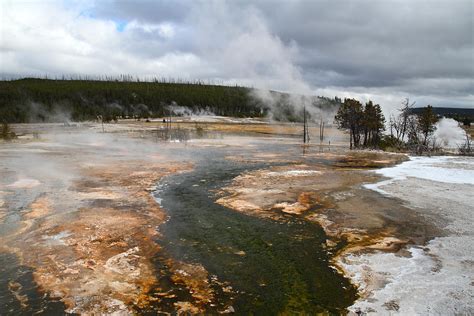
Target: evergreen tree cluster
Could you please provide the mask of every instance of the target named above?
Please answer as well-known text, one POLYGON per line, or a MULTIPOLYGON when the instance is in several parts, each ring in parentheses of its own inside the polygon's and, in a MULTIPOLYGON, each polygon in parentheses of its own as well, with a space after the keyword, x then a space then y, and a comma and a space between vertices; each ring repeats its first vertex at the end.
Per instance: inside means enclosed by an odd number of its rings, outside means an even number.
MULTIPOLYGON (((254 89, 246 87, 208 84, 199 81, 187 82, 180 80, 161 80, 141 81, 137 79, 121 77, 120 79, 106 78, 45 79, 31 78, 0 81, 0 121, 12 123, 39 122, 63 122, 67 120, 78 121, 94 120, 101 117, 105 122, 122 118, 137 118, 160 117, 168 116, 176 105, 186 108, 194 113, 212 113, 216 115, 238 117, 265 117, 270 111, 278 113, 276 120, 296 121, 300 120, 294 108, 289 94, 272 91, 270 93, 274 99, 278 100, 277 104, 268 105, 257 97, 254 89)), ((321 97, 307 97, 312 99, 318 107, 338 107, 341 99, 333 99, 321 97)))
POLYGON ((124 81, 78 80, 23 79, 10 81, 0 81, 0 120, 10 122, 36 122, 59 121, 65 116, 74 121, 94 120, 100 115, 107 121, 118 118, 130 118, 161 117, 169 114, 167 110, 169 105, 174 104, 187 107, 194 111, 205 110, 219 115, 241 117, 251 116, 256 117, 265 115, 264 106, 256 99, 249 96, 249 88, 234 86, 207 85, 199 83, 187 83, 124 81))
POLYGON ((354 148, 369 147, 374 148, 378 147, 379 142, 385 129, 385 119, 380 106, 370 101, 364 105, 356 99, 345 99, 343 103, 340 107, 335 117, 335 121, 340 129, 348 130, 350 134, 350 149, 354 148))

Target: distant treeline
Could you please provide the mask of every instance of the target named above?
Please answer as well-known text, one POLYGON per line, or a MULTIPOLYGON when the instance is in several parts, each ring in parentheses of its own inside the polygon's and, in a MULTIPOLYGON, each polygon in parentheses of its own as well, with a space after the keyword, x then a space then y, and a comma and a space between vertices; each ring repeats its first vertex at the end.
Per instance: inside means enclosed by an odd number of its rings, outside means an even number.
MULTIPOLYGON (((433 113, 440 117, 452 118, 466 125, 468 125, 474 121, 474 108, 461 108, 439 107, 433 107, 433 113)), ((419 114, 423 112, 424 108, 422 107, 415 108, 411 108, 410 111, 411 114, 419 114)))
MULTIPOLYGON (((12 123, 33 122, 64 121, 69 120, 78 121, 95 120, 99 115, 106 121, 122 118, 142 118, 167 116, 173 107, 180 106, 189 108, 192 112, 199 113, 205 112, 223 116, 244 117, 262 117, 267 115, 270 110, 269 106, 254 96, 252 88, 236 86, 230 86, 207 84, 198 81, 192 82, 155 80, 149 81, 118 80, 64 79, 44 79, 25 78, 25 79, 0 81, 0 121, 12 123)), ((276 92, 270 92, 278 96, 277 108, 279 113, 285 113, 286 117, 282 116, 275 118, 292 121, 299 119, 291 105, 287 94, 276 92)), ((318 107, 338 107, 341 100, 319 97, 313 97, 318 107)), ((272 104, 272 111, 276 107, 272 104)))

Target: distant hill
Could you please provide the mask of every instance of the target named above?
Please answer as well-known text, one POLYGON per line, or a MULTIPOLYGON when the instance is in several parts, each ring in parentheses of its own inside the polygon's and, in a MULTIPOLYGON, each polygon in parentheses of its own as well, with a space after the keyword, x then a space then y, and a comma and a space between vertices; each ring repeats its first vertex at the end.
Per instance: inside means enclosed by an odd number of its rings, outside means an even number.
MULTIPOLYGON (((474 122, 474 108, 462 108, 440 107, 433 107, 434 113, 441 117, 453 118, 460 122, 467 123, 474 122)), ((417 108, 412 108, 410 112, 414 114, 418 114, 423 111, 424 107, 419 107, 417 108)))
MULTIPOLYGON (((63 122, 67 120, 80 121, 96 119, 99 114, 107 121, 118 118, 131 117, 139 118, 154 117, 162 117, 169 114, 173 109, 181 108, 176 115, 183 111, 181 107, 186 107, 186 113, 212 113, 216 115, 240 117, 258 117, 265 116, 270 110, 269 106, 253 96, 254 89, 245 87, 216 85, 197 83, 152 81, 154 82, 111 80, 59 80, 27 78, 18 80, 0 81, 0 121, 13 122, 46 122, 50 121, 63 122)), ((277 101, 272 106, 272 111, 278 114, 273 119, 294 121, 299 120, 299 116, 290 104, 290 98, 288 94, 276 92, 270 92, 277 101)), ((336 108, 340 105, 340 99, 332 99, 321 97, 311 97, 315 107, 336 108)))

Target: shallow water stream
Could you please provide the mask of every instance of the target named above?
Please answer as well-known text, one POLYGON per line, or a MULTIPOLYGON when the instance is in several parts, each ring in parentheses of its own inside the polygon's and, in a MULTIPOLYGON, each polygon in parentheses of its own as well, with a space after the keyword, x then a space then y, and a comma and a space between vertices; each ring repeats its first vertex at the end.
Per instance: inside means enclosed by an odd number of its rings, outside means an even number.
MULTIPOLYGON (((234 311, 238 314, 317 313, 342 314, 356 299, 356 289, 330 266, 331 255, 323 246, 327 237, 320 226, 288 214, 283 222, 248 216, 222 206, 216 203, 217 191, 230 183, 233 178, 248 171, 275 166, 278 162, 250 163, 233 160, 225 157, 247 157, 248 153, 268 154, 285 153, 293 159, 301 154, 299 146, 281 144, 277 141, 252 141, 241 148, 239 138, 236 146, 207 147, 193 146, 173 147, 173 157, 193 162, 194 167, 192 171, 165 177, 159 184, 160 189, 153 194, 169 216, 169 220, 158 228, 162 236, 156 240, 164 248, 154 260, 159 278, 159 290, 170 294, 166 297, 162 297, 149 307, 134 307, 137 313, 157 315, 157 311, 176 312, 176 302, 193 300, 189 290, 171 280, 172 272, 166 259, 172 258, 175 262, 202 265, 209 275, 208 281, 214 293, 210 303, 205 305, 206 314, 216 314, 223 311, 234 311)), ((41 291, 33 278, 34 269, 21 265, 16 255, 3 253, 0 256, 0 315, 47 313, 52 315, 65 313, 65 305, 41 291)), ((23 211, 44 192, 56 192, 65 185, 61 183, 39 189, 18 190, 18 194, 10 194, 8 199, 9 211, 0 230, 2 238, 19 229, 23 211)), ((13 183, 13 179, 4 179, 5 183, 13 183)), ((17 237, 21 239, 29 237, 24 234, 17 237)), ((71 219, 66 216, 62 221, 71 219)))
POLYGON ((284 222, 252 217, 234 211, 215 203, 215 190, 224 186, 236 176, 246 171, 271 166, 267 164, 248 164, 225 160, 222 152, 209 151, 199 159, 193 171, 169 177, 160 183, 161 188, 155 195, 171 218, 159 228, 164 237, 162 243, 166 252, 175 259, 189 263, 201 263, 210 274, 216 276, 220 281, 229 282, 232 287, 232 295, 216 290, 216 306, 209 309, 209 312, 221 310, 226 306, 232 305, 237 313, 274 314, 281 312, 303 312, 307 313, 324 312, 339 314, 356 299, 356 291, 347 280, 329 266, 330 254, 321 246, 326 240, 326 234, 319 226, 291 216, 284 222))

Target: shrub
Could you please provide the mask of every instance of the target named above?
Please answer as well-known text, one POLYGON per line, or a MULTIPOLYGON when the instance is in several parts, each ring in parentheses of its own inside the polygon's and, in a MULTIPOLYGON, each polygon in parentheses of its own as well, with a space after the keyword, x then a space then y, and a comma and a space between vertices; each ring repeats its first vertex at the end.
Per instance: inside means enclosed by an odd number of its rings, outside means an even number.
POLYGON ((11 130, 9 124, 3 121, 2 126, 0 133, 0 139, 9 140, 10 140, 16 137, 15 133, 12 131, 11 130))

